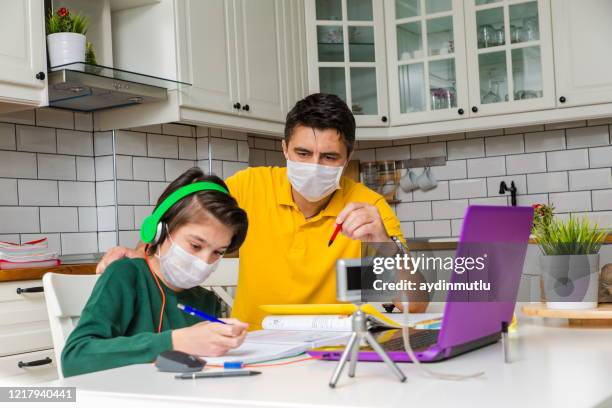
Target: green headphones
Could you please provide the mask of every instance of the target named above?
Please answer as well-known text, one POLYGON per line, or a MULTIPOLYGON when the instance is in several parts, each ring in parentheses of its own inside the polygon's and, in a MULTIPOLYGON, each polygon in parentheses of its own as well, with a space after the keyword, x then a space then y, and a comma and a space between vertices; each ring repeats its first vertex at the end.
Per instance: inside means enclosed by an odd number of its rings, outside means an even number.
POLYGON ((164 214, 178 202, 187 196, 200 191, 217 191, 230 195, 227 190, 218 184, 211 182, 196 182, 180 188, 172 193, 156 208, 152 214, 144 219, 141 226, 140 233, 141 240, 145 243, 156 244, 161 235, 163 224, 161 220, 164 214))

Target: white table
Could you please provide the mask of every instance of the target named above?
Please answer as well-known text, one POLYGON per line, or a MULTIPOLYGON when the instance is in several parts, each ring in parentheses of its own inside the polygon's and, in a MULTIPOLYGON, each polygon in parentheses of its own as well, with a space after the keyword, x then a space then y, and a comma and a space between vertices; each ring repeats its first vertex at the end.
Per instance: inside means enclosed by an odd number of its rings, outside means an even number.
POLYGON ((255 377, 188 380, 174 380, 174 374, 158 372, 153 365, 137 365, 69 378, 48 384, 56 386, 76 386, 79 405, 90 406, 95 400, 95 406, 124 406, 153 408, 158 406, 263 407, 459 407, 463 406, 476 407, 590 407, 612 396, 612 330, 605 328, 573 328, 527 319, 520 322, 517 338, 512 339, 511 346, 516 362, 504 365, 501 342, 429 367, 441 372, 462 373, 485 371, 485 378, 457 381, 448 381, 429 378, 410 363, 399 365, 409 379, 400 384, 383 363, 359 363, 356 378, 349 379, 344 371, 336 389, 330 389, 327 385, 336 362, 309 361, 286 366, 262 368, 263 374, 255 377))

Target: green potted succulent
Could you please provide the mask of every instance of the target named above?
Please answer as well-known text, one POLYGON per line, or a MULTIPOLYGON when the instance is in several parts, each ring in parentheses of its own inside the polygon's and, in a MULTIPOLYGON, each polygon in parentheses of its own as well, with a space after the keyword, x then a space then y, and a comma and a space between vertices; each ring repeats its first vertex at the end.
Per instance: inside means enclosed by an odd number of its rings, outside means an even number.
POLYGON ((597 307, 599 279, 599 251, 607 232, 599 230, 596 224, 591 224, 587 217, 577 217, 571 216, 566 221, 553 218, 551 213, 550 217, 543 217, 535 222, 533 232, 534 237, 542 253, 539 260, 542 273, 544 295, 548 308, 555 309, 592 309, 597 307))
POLYGON ((47 17, 46 21, 47 43, 50 64, 51 68, 63 65, 78 62, 84 62, 86 58, 86 35, 89 25, 88 19, 80 14, 73 14, 66 7, 61 7, 55 12, 50 12, 47 17))

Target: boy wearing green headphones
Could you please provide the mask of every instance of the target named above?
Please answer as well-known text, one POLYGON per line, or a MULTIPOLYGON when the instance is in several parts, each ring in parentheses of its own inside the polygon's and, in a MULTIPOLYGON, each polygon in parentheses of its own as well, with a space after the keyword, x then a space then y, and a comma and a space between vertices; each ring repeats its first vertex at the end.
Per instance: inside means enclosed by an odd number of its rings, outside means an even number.
POLYGON ((191 306, 213 316, 219 314, 220 304, 215 295, 200 286, 214 270, 225 253, 237 250, 245 240, 248 224, 246 214, 229 193, 224 182, 216 176, 205 176, 199 168, 192 168, 171 183, 159 199, 154 213, 145 220, 141 229, 141 238, 146 244, 144 259, 122 259, 112 263, 98 280, 81 316, 79 323, 68 339, 62 353, 62 366, 64 377, 133 364, 152 362, 160 352, 171 350, 177 350, 200 356, 219 356, 243 343, 248 325, 235 319, 227 319, 231 324, 209 323, 178 310, 179 303, 191 306))

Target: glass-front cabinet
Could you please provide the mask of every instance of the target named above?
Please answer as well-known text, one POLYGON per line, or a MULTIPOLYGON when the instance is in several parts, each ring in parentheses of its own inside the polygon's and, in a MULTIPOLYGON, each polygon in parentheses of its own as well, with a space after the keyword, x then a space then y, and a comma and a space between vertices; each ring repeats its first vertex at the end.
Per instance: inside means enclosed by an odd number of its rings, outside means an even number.
POLYGON ((306 4, 307 38, 310 91, 336 94, 342 98, 353 111, 358 126, 388 126, 389 121, 385 55, 383 0, 308 0, 306 4))
POLYGON ((388 47, 389 89, 391 113, 392 125, 454 119, 468 116, 468 88, 465 61, 465 44, 462 0, 385 0, 385 6, 387 43, 388 47))
POLYGON ((470 112, 472 116, 520 112, 554 107, 555 103, 550 16, 550 3, 545 0, 514 1, 488 0, 468 0, 466 4, 466 26, 468 79, 470 90, 470 112))

